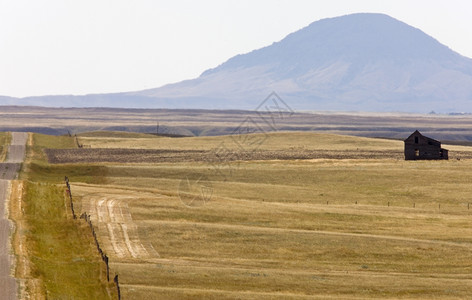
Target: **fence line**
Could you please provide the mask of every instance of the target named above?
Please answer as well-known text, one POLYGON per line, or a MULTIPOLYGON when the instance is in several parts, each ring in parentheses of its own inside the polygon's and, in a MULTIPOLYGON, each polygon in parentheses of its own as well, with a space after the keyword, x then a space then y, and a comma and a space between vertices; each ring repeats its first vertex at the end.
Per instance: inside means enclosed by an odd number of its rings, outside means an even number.
POLYGON ((73 219, 77 219, 77 216, 76 216, 73 203, 71 190, 68 177, 66 175, 65 177, 66 191, 66 192, 69 196, 71 212, 72 212, 73 219))
MULTIPOLYGON (((103 262, 105 263, 106 268, 106 272, 107 282, 110 282, 110 275, 109 258, 102 249, 99 243, 95 229, 92 223, 91 217, 85 211, 80 215, 80 219, 83 219, 88 224, 95 242, 95 244, 103 262)), ((65 182, 67 190, 66 190, 70 200, 70 206, 72 214, 74 219, 77 219, 74 208, 72 195, 68 177, 65 175, 65 182)), ((113 280, 116 286, 118 295, 118 300, 121 300, 121 296, 118 278, 118 275, 116 274, 113 280)))
POLYGON ((83 145, 80 143, 78 138, 76 134, 75 133, 75 138, 76 144, 78 148, 83 148, 83 145))
MULTIPOLYGON (((386 205, 387 207, 402 208, 411 208, 427 209, 432 213, 433 209, 442 210, 447 212, 470 211, 472 206, 472 202, 449 203, 441 202, 435 202, 417 203, 420 205, 416 206, 417 202, 411 202, 410 206, 399 204, 401 205, 395 205, 395 202, 393 201, 380 202, 374 203, 366 201, 364 205, 373 206, 377 206, 386 205)), ((353 204, 360 205, 362 201, 356 200, 351 202, 351 201, 342 200, 337 202, 332 200, 327 200, 325 205, 340 205, 344 206, 353 204)), ((321 204, 321 202, 312 202, 315 204, 321 204)), ((296 202, 299 203, 299 201, 296 202)))

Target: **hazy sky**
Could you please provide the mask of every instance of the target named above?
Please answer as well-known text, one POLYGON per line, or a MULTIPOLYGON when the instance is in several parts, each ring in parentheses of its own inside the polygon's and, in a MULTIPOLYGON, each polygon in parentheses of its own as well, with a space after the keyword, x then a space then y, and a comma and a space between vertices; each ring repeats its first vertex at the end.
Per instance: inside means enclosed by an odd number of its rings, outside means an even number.
POLYGON ((34 95, 77 94, 130 91, 157 87, 170 83, 197 77, 205 70, 216 66, 233 56, 266 46, 319 19, 359 12, 379 12, 387 14, 422 30, 464 56, 472 57, 472 1, 464 0, 399 0, 331 1, 275 0, 201 1, 121 0, 0 0, 0 95, 21 97, 34 95))

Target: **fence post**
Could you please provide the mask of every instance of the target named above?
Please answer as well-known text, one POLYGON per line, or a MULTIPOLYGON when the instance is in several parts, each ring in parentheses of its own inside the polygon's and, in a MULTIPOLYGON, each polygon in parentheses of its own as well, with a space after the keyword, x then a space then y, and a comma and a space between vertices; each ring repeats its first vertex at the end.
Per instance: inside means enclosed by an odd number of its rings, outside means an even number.
POLYGON ((75 137, 76 143, 78 147, 78 148, 82 148, 84 146, 81 144, 80 143, 76 134, 75 133, 75 137))
POLYGON ((119 285, 118 276, 117 274, 114 278, 114 281, 117 287, 118 299, 119 300, 121 300, 120 288, 119 285))
MULTIPOLYGON (((100 254, 102 259, 105 263, 106 267, 106 271, 107 281, 108 283, 110 280, 110 275, 109 260, 108 256, 104 253, 100 246, 95 230, 92 223, 91 216, 89 215, 85 212, 83 212, 80 216, 80 218, 85 220, 88 224, 91 230, 97 249, 100 254)), ((67 184, 69 194, 70 196, 70 200, 71 208, 74 219, 78 218, 76 217, 73 205, 71 192, 70 189, 69 180, 67 176, 65 176, 66 186, 67 184)), ((117 287, 118 297, 119 300, 121 300, 120 288, 119 286, 118 275, 114 276, 114 281, 117 287)))
POLYGON ((71 189, 69 181, 69 179, 66 175, 64 178, 64 179, 66 186, 67 190, 66 188, 67 193, 69 196, 70 202, 70 206, 73 217, 73 219, 77 219, 77 216, 76 216, 73 204, 73 201, 71 189))
POLYGON ((106 266, 107 280, 109 283, 109 271, 108 256, 106 255, 104 255, 104 259, 106 266))

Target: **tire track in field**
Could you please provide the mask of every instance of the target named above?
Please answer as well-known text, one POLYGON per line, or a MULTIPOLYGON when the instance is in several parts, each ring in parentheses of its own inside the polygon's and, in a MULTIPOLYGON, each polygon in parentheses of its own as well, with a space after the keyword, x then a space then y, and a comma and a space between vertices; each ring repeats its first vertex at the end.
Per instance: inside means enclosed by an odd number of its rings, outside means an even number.
POLYGON ((264 227, 247 225, 235 224, 212 223, 206 222, 190 222, 167 220, 146 220, 141 222, 145 224, 169 224, 181 226, 196 226, 194 225, 218 229, 228 229, 244 231, 255 231, 271 233, 277 233, 282 232, 306 234, 323 235, 340 236, 361 238, 390 240, 415 243, 433 244, 451 247, 460 247, 468 249, 472 249, 472 243, 449 242, 451 241, 434 240, 414 238, 400 236, 362 233, 357 233, 321 230, 299 229, 294 228, 272 227, 264 227))
POLYGON ((150 243, 142 242, 139 237, 138 226, 133 222, 127 202, 131 198, 118 196, 111 199, 101 196, 93 196, 91 197, 84 197, 83 201, 83 210, 87 212, 91 212, 91 216, 92 220, 103 234, 104 238, 104 248, 113 252, 119 258, 134 258, 138 259, 153 258, 159 257, 159 255, 154 249, 150 243))

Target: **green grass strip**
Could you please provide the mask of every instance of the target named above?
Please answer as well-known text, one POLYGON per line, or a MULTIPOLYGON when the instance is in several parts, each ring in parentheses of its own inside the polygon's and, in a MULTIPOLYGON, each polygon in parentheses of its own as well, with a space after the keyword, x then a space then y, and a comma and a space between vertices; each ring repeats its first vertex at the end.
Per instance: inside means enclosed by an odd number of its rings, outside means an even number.
POLYGON ((31 248, 32 273, 34 277, 42 279, 43 288, 48 299, 109 299, 107 288, 113 293, 113 285, 106 283, 104 264, 99 257, 91 236, 90 230, 82 220, 73 220, 68 214, 64 194, 64 188, 60 186, 41 183, 26 182, 25 213, 29 229, 27 233, 28 244, 31 248))

